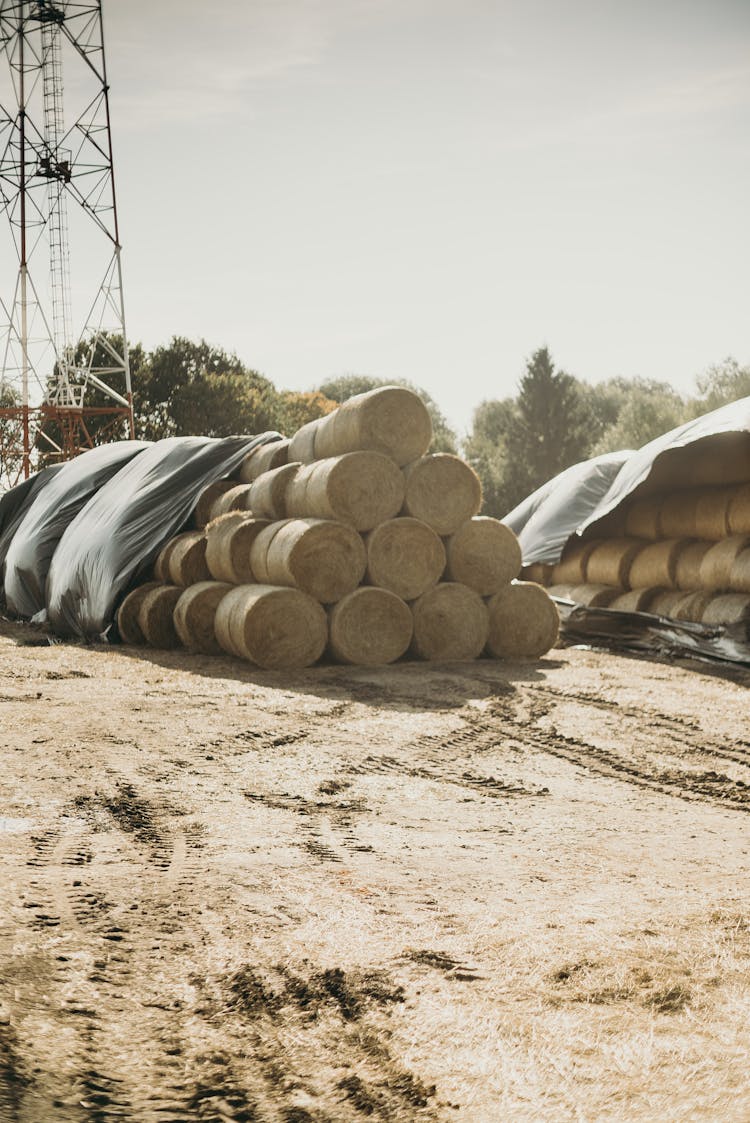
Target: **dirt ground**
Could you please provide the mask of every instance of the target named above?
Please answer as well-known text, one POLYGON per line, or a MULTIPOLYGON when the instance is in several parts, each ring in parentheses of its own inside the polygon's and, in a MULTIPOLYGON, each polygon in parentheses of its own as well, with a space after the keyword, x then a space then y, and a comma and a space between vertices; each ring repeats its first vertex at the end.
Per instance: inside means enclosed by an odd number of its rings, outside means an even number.
POLYGON ((103 647, 43 646, 34 632, 3 622, 0 627, 0 1115, 1 1123, 92 1123, 402 1121, 750 1120, 750 909, 748 902, 750 780, 749 673, 575 649, 557 650, 537 664, 406 665, 374 670, 322 667, 291 674, 260 672, 231 660, 103 647))

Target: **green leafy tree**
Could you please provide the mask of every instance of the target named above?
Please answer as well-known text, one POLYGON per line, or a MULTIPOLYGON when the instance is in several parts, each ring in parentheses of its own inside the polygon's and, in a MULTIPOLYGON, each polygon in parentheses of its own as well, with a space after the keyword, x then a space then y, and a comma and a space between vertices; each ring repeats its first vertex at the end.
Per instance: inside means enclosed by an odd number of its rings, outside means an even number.
POLYGON ((237 357, 202 341, 196 343, 181 337, 173 337, 169 345, 158 347, 148 355, 133 384, 137 436, 153 440, 168 436, 199 434, 211 436, 226 436, 238 433, 254 434, 277 428, 281 415, 279 396, 272 383, 257 372, 247 368, 237 357))
POLYGON ((638 449, 652 440, 678 426, 688 419, 690 412, 689 404, 669 384, 655 380, 635 379, 626 383, 626 394, 615 421, 606 428, 591 450, 590 455, 631 448, 638 449))
MULTIPOLYGON (((0 474, 0 494, 7 488, 14 486, 22 472, 23 462, 23 426, 20 417, 11 415, 6 417, 0 416, 0 460, 3 470, 0 474)), ((21 403, 20 395, 10 385, 0 382, 0 410, 19 410, 21 403)))
POLYGON ((506 444, 511 420, 515 416, 516 406, 514 400, 508 398, 501 400, 488 400, 481 403, 474 412, 471 432, 463 443, 463 453, 467 461, 477 473, 482 481, 484 513, 501 518, 509 509, 506 494, 506 478, 508 467, 506 444))
POLYGON ((337 408, 338 403, 318 391, 305 392, 283 391, 279 397, 279 430, 287 435, 292 435, 305 424, 329 413, 337 408))
POLYGON ((731 402, 750 395, 750 366, 741 366, 736 359, 730 357, 708 369, 697 381, 699 396, 692 404, 694 417, 709 412, 731 402))
POLYGON ((331 378, 322 383, 318 389, 328 398, 340 403, 351 397, 384 385, 399 385, 411 390, 419 395, 426 405, 432 421, 433 437, 429 452, 444 452, 456 454, 458 447, 457 436, 437 404, 427 392, 405 379, 383 379, 361 375, 351 374, 331 378))

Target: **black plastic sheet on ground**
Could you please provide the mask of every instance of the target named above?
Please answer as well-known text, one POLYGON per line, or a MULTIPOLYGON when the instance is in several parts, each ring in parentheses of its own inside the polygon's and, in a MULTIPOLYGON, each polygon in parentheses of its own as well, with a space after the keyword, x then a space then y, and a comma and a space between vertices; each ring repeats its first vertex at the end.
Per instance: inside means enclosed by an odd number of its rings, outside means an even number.
POLYGON ((747 622, 724 626, 711 626, 698 623, 676 621, 643 612, 625 612, 601 608, 591 608, 553 597, 561 616, 561 632, 566 644, 584 644, 616 650, 640 652, 666 657, 689 657, 750 667, 750 626, 747 622))

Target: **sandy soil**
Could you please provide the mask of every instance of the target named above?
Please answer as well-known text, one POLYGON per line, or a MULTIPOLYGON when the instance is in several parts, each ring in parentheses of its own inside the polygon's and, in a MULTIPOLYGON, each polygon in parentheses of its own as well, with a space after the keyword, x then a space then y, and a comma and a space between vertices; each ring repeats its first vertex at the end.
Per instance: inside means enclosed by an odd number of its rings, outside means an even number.
POLYGON ((290 675, 255 671, 230 660, 115 649, 34 645, 35 633, 4 623, 0 628, 0 1114, 2 1123, 236 1121, 319 1123, 325 1121, 750 1120, 750 912, 748 898, 750 780, 749 673, 570 649, 533 664, 409 665, 373 670, 324 667, 290 675))

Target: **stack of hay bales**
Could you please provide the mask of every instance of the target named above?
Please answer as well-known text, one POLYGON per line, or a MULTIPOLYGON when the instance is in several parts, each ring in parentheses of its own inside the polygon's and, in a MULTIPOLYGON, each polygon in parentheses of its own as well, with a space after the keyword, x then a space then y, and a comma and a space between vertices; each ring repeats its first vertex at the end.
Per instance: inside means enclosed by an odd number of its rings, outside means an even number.
POLYGON ((208 654, 226 652, 270 669, 308 666, 326 653, 336 661, 361 665, 390 663, 406 655, 426 660, 467 660, 485 653, 493 657, 540 657, 556 642, 559 616, 550 596, 536 584, 516 581, 522 562, 516 536, 496 519, 478 516, 482 499, 479 479, 467 463, 452 454, 427 454, 432 434, 429 412, 417 394, 400 387, 383 387, 350 399, 332 413, 306 425, 293 436, 251 451, 234 479, 211 484, 199 498, 192 521, 196 529, 179 534, 164 546, 154 566, 154 581, 133 590, 120 605, 117 624, 125 642, 187 648, 208 654))
MULTIPOLYGON (((672 488, 634 497, 591 530, 599 535, 605 527, 608 536, 572 540, 557 566, 527 566, 524 575, 545 585, 550 593, 581 604, 625 611, 644 611, 671 619, 716 625, 750 622, 750 464, 745 469, 747 478, 728 484, 706 485, 697 466, 692 475, 699 478, 697 485, 672 488)), ((706 461, 715 477, 718 467, 706 461)))

